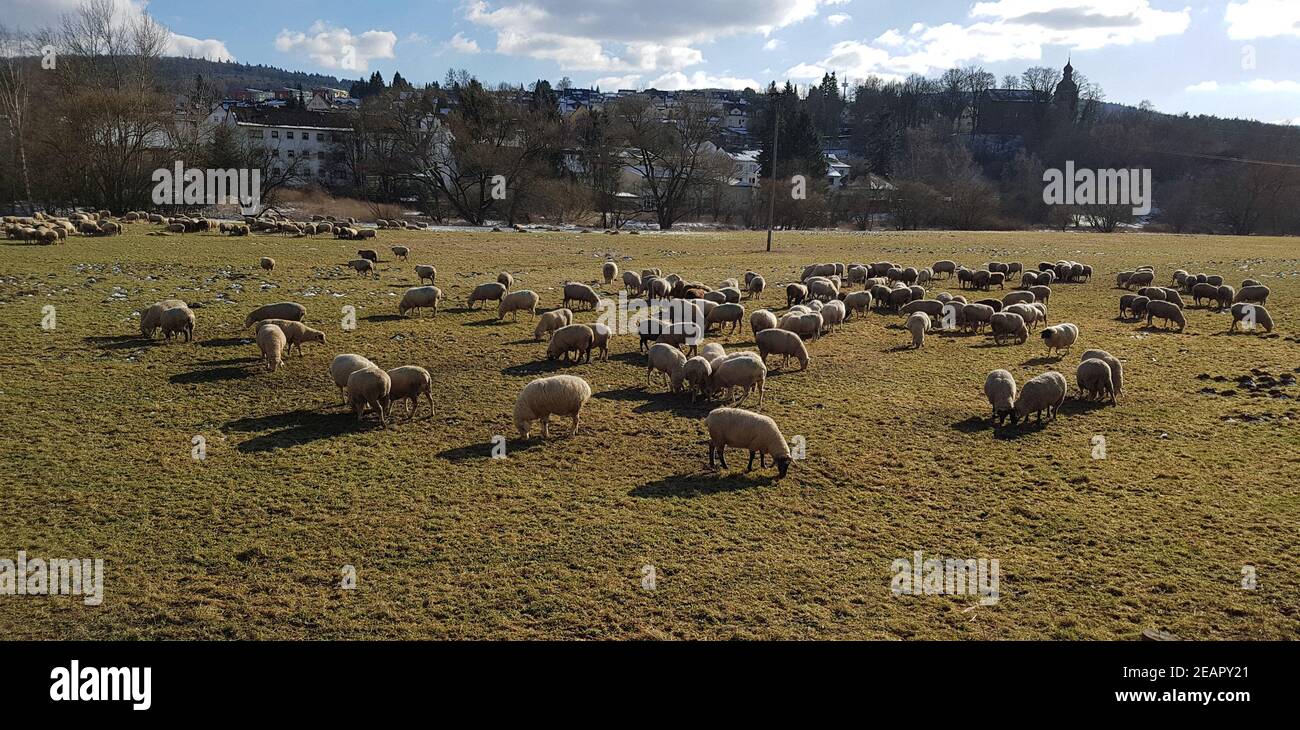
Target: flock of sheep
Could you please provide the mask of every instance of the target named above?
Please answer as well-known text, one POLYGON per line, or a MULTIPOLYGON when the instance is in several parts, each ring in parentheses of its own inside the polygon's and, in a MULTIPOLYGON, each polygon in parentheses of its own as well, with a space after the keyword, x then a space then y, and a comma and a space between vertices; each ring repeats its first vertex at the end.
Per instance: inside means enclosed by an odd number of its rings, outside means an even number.
MULTIPOLYGON (((707 415, 710 466, 716 457, 725 469, 725 447, 743 448, 764 467, 769 456, 783 478, 791 461, 790 450, 776 423, 767 416, 738 408, 755 389, 762 407, 769 360, 778 355, 783 368, 794 358, 803 372, 810 364, 809 344, 838 331, 852 317, 874 311, 902 315, 912 348, 921 348, 932 331, 980 333, 987 329, 996 344, 1025 343, 1036 327, 1049 353, 1069 352, 1080 339, 1080 328, 1072 323, 1048 324, 1053 283, 1089 281, 1093 268, 1074 261, 1043 262, 1028 271, 1019 263, 992 262, 975 270, 944 260, 922 269, 886 262, 863 264, 824 263, 806 266, 797 280, 785 285, 786 309, 780 316, 765 307, 746 314, 745 303, 761 300, 767 288, 766 278, 753 270, 711 286, 654 268, 621 272, 613 260, 603 262, 600 279, 607 287, 618 282, 639 305, 626 330, 636 332, 646 360, 646 385, 655 377, 673 393, 690 393, 692 401, 724 395, 726 404, 707 415), (747 320, 757 349, 727 352, 721 343, 702 341, 710 334, 743 332, 747 320), (974 294, 928 293, 923 284, 952 279, 974 294), (976 297, 997 287, 1002 291, 1017 278, 1017 287, 1001 296, 976 297)), ((590 283, 564 281, 560 306, 539 313, 540 296, 530 289, 516 289, 513 275, 503 272, 495 280, 474 286, 465 302, 467 310, 496 302, 498 322, 525 312, 535 318, 533 341, 546 340, 545 358, 570 363, 591 362, 592 350, 606 360, 615 333, 606 322, 576 323, 575 312, 598 310, 608 304, 590 283)), ((329 367, 331 378, 359 420, 372 411, 386 429, 394 401, 406 400, 408 421, 424 396, 433 412, 432 379, 426 368, 408 365, 385 371, 364 356, 346 352, 335 357, 329 367)), ((994 425, 1055 418, 1070 391, 1066 379, 1059 371, 1042 372, 1019 387, 1009 370, 997 369, 987 375, 984 387, 994 425)), ((577 432, 582 409, 591 396, 591 386, 580 376, 562 374, 534 379, 518 394, 512 415, 520 438, 527 438, 536 423, 546 439, 551 417, 570 418, 569 436, 577 432)), ((248 315, 243 326, 255 328, 255 341, 268 372, 276 370, 293 347, 326 340, 324 333, 303 324, 306 308, 292 301, 261 306, 248 315)), ((1172 282, 1197 301, 1209 300, 1232 311, 1234 329, 1252 311, 1253 322, 1271 332, 1272 320, 1264 308, 1269 289, 1249 279, 1238 290, 1223 284, 1222 277, 1179 271, 1172 282)), ((1116 286, 1138 290, 1121 298, 1120 313, 1186 325, 1179 289, 1154 286, 1153 267, 1119 273, 1116 286)), ((1124 387, 1121 361, 1101 349, 1085 350, 1075 373, 1078 399, 1115 401, 1124 387)), ((180 300, 162 300, 141 314, 141 332, 148 338, 159 328, 165 337, 193 337, 195 314, 180 300)), ((421 284, 406 290, 398 303, 398 315, 407 316, 429 308, 435 317, 444 298, 434 266, 419 263, 414 268, 421 284)), ((359 273, 375 275, 376 250, 364 248, 349 265, 359 273)), ((396 258, 407 261, 410 249, 394 245, 396 258)), ((275 260, 264 256, 260 267, 273 272, 275 260)))

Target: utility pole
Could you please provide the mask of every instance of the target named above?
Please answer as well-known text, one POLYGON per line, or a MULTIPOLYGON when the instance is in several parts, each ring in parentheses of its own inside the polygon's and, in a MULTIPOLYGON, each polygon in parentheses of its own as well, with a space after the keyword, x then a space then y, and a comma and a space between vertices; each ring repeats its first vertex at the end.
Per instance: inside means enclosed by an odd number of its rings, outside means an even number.
POLYGON ((775 124, 774 125, 772 155, 770 175, 771 188, 769 202, 769 215, 767 236, 766 251, 771 253, 773 230, 774 208, 777 174, 777 148, 779 136, 779 125, 780 121, 779 110, 774 110, 775 124))

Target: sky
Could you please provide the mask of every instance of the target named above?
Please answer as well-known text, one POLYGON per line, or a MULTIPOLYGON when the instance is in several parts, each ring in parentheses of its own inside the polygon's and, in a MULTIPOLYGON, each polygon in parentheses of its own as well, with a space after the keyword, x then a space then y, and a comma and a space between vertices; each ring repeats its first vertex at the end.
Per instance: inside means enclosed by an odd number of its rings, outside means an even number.
MULTIPOLYGON (((171 54, 223 58, 358 79, 377 69, 389 80, 395 70, 414 83, 441 80, 449 67, 464 68, 487 83, 569 79, 578 87, 621 88, 765 87, 768 81, 813 83, 830 70, 851 82, 873 74, 890 80, 916 72, 934 77, 953 66, 980 65, 1000 78, 1036 65, 1063 66, 1069 58, 1077 71, 1102 87, 1108 101, 1136 105, 1145 100, 1164 113, 1202 113, 1300 125, 1300 0, 982 0, 358 0, 221 0, 116 0, 124 17, 146 11, 172 29, 171 54)), ((23 29, 51 24, 76 7, 80 0, 0 0, 0 23, 23 29)))

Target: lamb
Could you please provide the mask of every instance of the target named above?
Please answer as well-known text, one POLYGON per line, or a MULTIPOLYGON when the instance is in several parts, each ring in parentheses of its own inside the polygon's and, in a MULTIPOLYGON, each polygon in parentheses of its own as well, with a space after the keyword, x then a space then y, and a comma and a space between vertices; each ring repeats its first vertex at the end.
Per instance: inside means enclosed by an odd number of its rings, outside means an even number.
POLYGON ((140 327, 141 333, 145 338, 152 339, 155 332, 159 327, 162 313, 168 309, 187 306, 186 301, 175 299, 166 299, 153 304, 141 314, 140 327))
POLYGON ((618 267, 616 263, 612 261, 606 261, 602 266, 602 274, 606 285, 611 284, 613 280, 618 274, 618 267))
POLYGON ((500 284, 508 291, 514 282, 513 276, 508 272, 502 272, 498 274, 497 281, 500 284))
POLYGON ((517 315, 519 311, 527 311, 531 315, 535 316, 539 300, 538 294, 530 290, 520 290, 504 295, 498 305, 498 320, 504 319, 505 314, 510 313, 513 320, 517 321, 517 315))
POLYGON ((435 410, 432 398, 432 379, 428 370, 422 367, 408 365, 386 371, 390 382, 389 398, 391 406, 392 401, 407 401, 407 419, 409 423, 413 418, 414 412, 418 410, 419 398, 422 394, 429 402, 432 417, 435 410))
POLYGON ((923 346, 926 332, 931 328, 932 322, 930 316, 923 312, 914 312, 908 318, 905 325, 907 329, 911 332, 912 337, 911 348, 920 348, 923 346))
POLYGON ((765 288, 766 284, 764 277, 760 276, 755 276, 746 283, 747 291, 750 299, 760 299, 765 288))
POLYGON ((436 268, 430 265, 416 265, 415 270, 420 282, 422 284, 426 278, 430 284, 435 284, 436 268))
POLYGON ((570 363, 570 352, 575 354, 574 362, 590 361, 590 352, 594 343, 595 335, 593 331, 589 326, 582 324, 571 324, 560 328, 553 333, 548 344, 546 356, 549 361, 562 356, 565 363, 570 363))
POLYGON ((309 327, 300 322, 289 320, 273 319, 261 320, 259 328, 268 324, 273 325, 281 330, 288 343, 288 348, 290 352, 296 344, 300 357, 303 355, 301 346, 302 342, 315 342, 326 343, 326 338, 324 332, 309 327))
POLYGON ((1055 349, 1058 355, 1064 350, 1070 349, 1077 340, 1079 333, 1079 327, 1071 323, 1064 323, 1044 328, 1040 334, 1050 354, 1055 349))
POLYGON ((473 309, 475 303, 480 303, 480 309, 486 301, 500 301, 505 294, 506 288, 498 282, 491 282, 481 284, 475 287, 470 294, 467 300, 467 308, 473 309))
POLYGON ((548 335, 552 332, 572 323, 573 317, 572 311, 566 308, 561 308, 548 311, 540 315, 534 331, 534 341, 540 341, 543 335, 548 335))
POLYGON ((1028 330, 1024 319, 1020 314, 1011 312, 999 312, 992 315, 990 323, 995 343, 1002 344, 1005 339, 1013 337, 1017 338, 1017 344, 1024 344, 1028 337, 1028 330))
POLYGON ((260 257, 260 267, 269 272, 273 272, 276 263, 274 259, 270 257, 260 257))
POLYGON ((407 289, 399 302, 399 316, 406 316, 407 312, 421 308, 431 308, 434 316, 436 317, 439 302, 443 299, 443 294, 439 288, 432 286, 421 286, 407 289))
POLYGON ((759 355, 752 352, 740 352, 726 356, 713 367, 709 380, 709 392, 716 392, 726 389, 729 402, 733 398, 732 394, 735 388, 745 388, 737 403, 743 402, 753 389, 757 388, 759 395, 758 405, 762 407, 767 369, 759 355))
POLYGON ((990 404, 992 409, 991 421, 996 425, 1000 425, 1013 415, 1017 392, 1017 387, 1013 375, 1005 369, 998 369, 989 373, 984 384, 984 393, 990 404))
POLYGON ((1054 419, 1066 397, 1068 385, 1063 375, 1059 372, 1051 371, 1030 379, 1024 385, 1015 401, 1011 418, 1013 426, 1023 420, 1027 422, 1030 414, 1036 414, 1038 422, 1042 422, 1043 411, 1048 412, 1049 418, 1054 419))
MULTIPOLYGON (((392 246, 390 249, 395 257, 403 261, 408 260, 410 249, 405 246, 392 246)), ((391 376, 391 370, 390 372, 390 378, 391 376)))
POLYGON ((167 308, 161 314, 159 320, 160 328, 163 335, 167 340, 171 340, 174 334, 184 334, 186 342, 192 341, 193 331, 195 323, 195 314, 186 306, 167 308))
POLYGON ((1109 395, 1110 404, 1115 404, 1115 397, 1112 374, 1109 365, 1103 360, 1096 358, 1082 360, 1076 371, 1076 380, 1080 399, 1098 400, 1109 395))
POLYGON ((719 333, 722 333, 724 324, 730 324, 733 335, 739 329, 743 329, 743 322, 745 311, 743 306, 737 303, 726 303, 714 307, 705 318, 705 326, 706 332, 717 324, 719 333))
POLYGON ((1273 319, 1267 309, 1261 305, 1246 303, 1236 303, 1231 306, 1232 321, 1229 332, 1236 332, 1238 323, 1243 323, 1243 329, 1249 332, 1261 327, 1266 333, 1271 333, 1274 327, 1273 319))
POLYGON ((749 319, 751 331, 756 334, 768 329, 775 329, 778 325, 778 321, 775 315, 771 311, 763 309, 752 312, 749 319))
POLYGON ((1268 286, 1261 285, 1254 286, 1244 286, 1236 294, 1233 298, 1233 303, 1253 303, 1261 305, 1266 305, 1269 296, 1271 292, 1268 286))
POLYGON ((774 328, 760 331, 755 334, 755 341, 759 351, 759 355, 765 365, 770 355, 782 355, 782 367, 786 366, 790 357, 794 356, 799 360, 801 371, 806 369, 810 361, 807 349, 799 335, 783 329, 774 328))
POLYGON ((348 402, 356 414, 358 422, 362 419, 367 407, 377 412, 383 428, 387 428, 386 417, 391 408, 390 394, 391 382, 389 374, 377 367, 371 366, 359 369, 351 373, 347 378, 346 387, 348 402))
POLYGON ((679 392, 683 378, 682 371, 687 359, 680 349, 673 345, 666 343, 655 343, 650 347, 647 359, 646 384, 650 386, 650 378, 653 373, 658 372, 667 377, 673 394, 679 392))
POLYGON ((847 294, 843 301, 846 308, 845 321, 849 319, 853 313, 860 313, 865 316, 869 311, 873 302, 872 292, 864 290, 847 294))
POLYGON ((686 360, 679 372, 681 380, 686 383, 691 394, 691 401, 695 401, 697 396, 706 395, 706 391, 712 371, 711 360, 701 356, 695 356, 686 360))
POLYGON ((375 364, 365 357, 355 354, 348 353, 338 355, 333 359, 329 367, 330 374, 332 379, 340 390, 344 404, 348 403, 346 388, 349 376, 358 370, 366 368, 378 368, 375 364))
POLYGON ((265 362, 266 369, 270 372, 274 372, 283 362, 283 355, 288 346, 284 332, 277 326, 270 322, 263 322, 257 329, 255 340, 265 362))
POLYGON ((724 451, 727 446, 745 449, 750 453, 747 471, 752 470, 752 463, 755 453, 760 454, 760 467, 766 466, 764 458, 770 454, 778 470, 777 480, 785 477, 792 460, 789 446, 774 421, 769 417, 742 409, 723 407, 712 410, 705 419, 710 434, 709 453, 709 466, 714 469, 714 457, 715 451, 722 468, 727 469, 724 451))
POLYGON ((1165 320, 1165 329, 1172 323, 1177 324, 1179 333, 1186 328, 1186 319, 1181 309, 1172 303, 1160 300, 1152 300, 1147 305, 1147 323, 1150 328, 1154 318, 1160 318, 1165 320))
POLYGON ((599 298, 595 291, 588 285, 580 283, 565 283, 563 289, 563 306, 570 307, 570 302, 575 302, 582 303, 593 309, 599 305, 599 298))
POLYGON ((1109 366, 1113 396, 1117 397, 1122 393, 1123 383, 1123 367, 1119 360, 1111 355, 1106 351, 1098 349, 1091 349, 1083 352, 1081 356, 1081 361, 1091 359, 1098 359, 1103 361, 1109 366))

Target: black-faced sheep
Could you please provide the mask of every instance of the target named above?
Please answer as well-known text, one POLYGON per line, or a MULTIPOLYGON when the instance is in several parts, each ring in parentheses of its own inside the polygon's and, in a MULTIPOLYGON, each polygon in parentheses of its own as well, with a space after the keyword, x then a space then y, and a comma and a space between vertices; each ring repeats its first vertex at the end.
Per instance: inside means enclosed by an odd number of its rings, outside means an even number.
POLYGON ((1040 335, 1050 355, 1054 349, 1058 355, 1063 351, 1071 349, 1077 340, 1079 333, 1079 327, 1071 323, 1063 323, 1044 328, 1040 335))
POLYGON ((769 417, 741 409, 724 407, 712 410, 704 419, 710 435, 709 452, 709 466, 713 469, 715 451, 722 468, 728 468, 725 461, 725 448, 729 446, 747 450, 749 454, 747 471, 751 470, 755 453, 760 455, 760 467, 766 466, 764 458, 771 455, 778 470, 778 479, 785 477, 792 459, 789 446, 774 421, 769 417))

